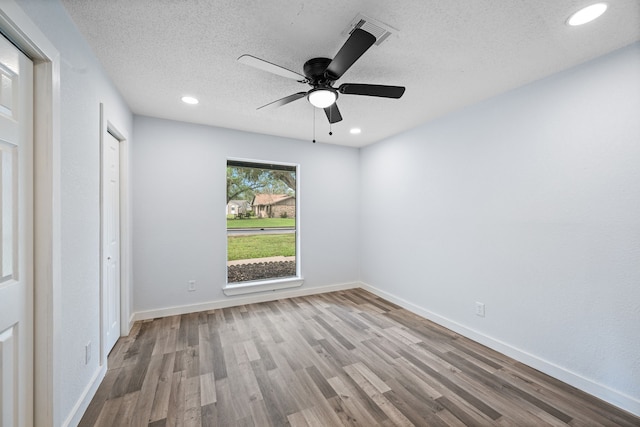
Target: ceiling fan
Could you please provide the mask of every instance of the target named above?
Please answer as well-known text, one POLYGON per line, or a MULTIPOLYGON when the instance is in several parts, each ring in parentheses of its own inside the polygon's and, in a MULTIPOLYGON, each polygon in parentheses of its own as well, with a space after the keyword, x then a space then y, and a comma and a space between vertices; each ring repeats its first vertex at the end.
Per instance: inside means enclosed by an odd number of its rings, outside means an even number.
POLYGON ((324 109, 330 123, 335 123, 342 120, 341 114, 336 104, 338 93, 346 95, 360 95, 399 99, 405 91, 405 87, 397 86, 348 83, 341 84, 337 89, 331 85, 341 77, 375 42, 376 38, 370 33, 359 28, 354 30, 333 59, 320 57, 311 59, 305 62, 303 69, 304 75, 250 55, 243 55, 238 58, 239 62, 274 74, 293 79, 301 83, 308 84, 313 88, 306 92, 299 92, 274 101, 258 108, 273 107, 279 107, 304 97, 315 107, 324 109))

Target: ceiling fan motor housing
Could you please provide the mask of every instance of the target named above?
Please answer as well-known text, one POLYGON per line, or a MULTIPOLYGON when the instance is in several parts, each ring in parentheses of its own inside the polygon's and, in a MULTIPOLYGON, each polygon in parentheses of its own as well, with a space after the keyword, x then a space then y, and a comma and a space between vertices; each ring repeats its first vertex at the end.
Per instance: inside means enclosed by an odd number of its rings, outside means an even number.
POLYGON ((304 75, 309 79, 309 83, 314 87, 323 86, 330 86, 333 81, 327 77, 325 72, 328 66, 332 60, 327 58, 318 57, 320 58, 313 58, 305 62, 303 67, 304 75))

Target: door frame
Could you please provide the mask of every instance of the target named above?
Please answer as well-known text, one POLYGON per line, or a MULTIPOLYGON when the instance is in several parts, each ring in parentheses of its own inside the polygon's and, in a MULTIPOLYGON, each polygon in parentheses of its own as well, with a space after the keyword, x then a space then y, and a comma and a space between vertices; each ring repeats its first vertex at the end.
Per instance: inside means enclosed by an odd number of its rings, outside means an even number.
MULTIPOLYGON (((130 197, 129 142, 127 137, 118 129, 122 129, 112 122, 108 107, 104 103, 100 103, 100 159, 101 171, 104 164, 103 154, 106 138, 110 135, 119 141, 120 149, 120 173, 119 177, 120 185, 120 336, 126 336, 131 329, 132 323, 130 312, 130 303, 131 299, 130 288, 132 271, 130 261, 131 248, 130 227, 131 216, 130 211, 130 197)), ((100 201, 101 233, 100 242, 101 262, 100 281, 101 285, 100 296, 100 325, 101 329, 100 338, 100 366, 106 365, 108 353, 106 349, 106 330, 107 302, 106 287, 103 282, 103 262, 102 249, 104 245, 103 238, 103 206, 104 176, 101 172, 101 196, 100 201)))
POLYGON ((61 334, 60 326, 61 312, 61 250, 60 245, 61 225, 60 182, 60 55, 57 50, 14 0, 3 0, 0 9, 0 31, 34 62, 34 130, 33 134, 34 166, 34 365, 34 425, 48 427, 62 424, 60 409, 60 393, 61 387, 59 346, 61 334))

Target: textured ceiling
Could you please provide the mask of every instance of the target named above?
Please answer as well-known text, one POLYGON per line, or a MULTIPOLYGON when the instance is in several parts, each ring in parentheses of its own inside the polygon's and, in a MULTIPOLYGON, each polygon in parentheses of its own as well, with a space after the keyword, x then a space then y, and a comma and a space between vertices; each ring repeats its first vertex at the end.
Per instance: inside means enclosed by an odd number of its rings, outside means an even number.
POLYGON ((599 19, 581 27, 569 27, 564 22, 570 14, 593 0, 404 0, 356 1, 334 0, 315 1, 301 0, 61 0, 71 16, 135 114, 311 140, 313 133, 314 109, 304 98, 279 108, 255 110, 260 106, 293 93, 308 90, 309 86, 238 63, 237 57, 247 53, 301 73, 304 61, 316 56, 333 57, 346 40, 345 29, 359 12, 395 28, 398 32, 368 51, 335 83, 364 83, 407 86, 405 95, 399 100, 343 95, 337 100, 344 120, 333 125, 333 136, 328 136, 329 125, 322 109, 316 111, 316 140, 350 146, 363 146, 418 125, 439 116, 586 61, 640 40, 640 2, 636 0, 609 0, 609 10, 599 19), (198 106, 184 105, 179 99, 186 94, 200 98, 198 106), (350 135, 349 128, 362 127, 361 135, 350 135))

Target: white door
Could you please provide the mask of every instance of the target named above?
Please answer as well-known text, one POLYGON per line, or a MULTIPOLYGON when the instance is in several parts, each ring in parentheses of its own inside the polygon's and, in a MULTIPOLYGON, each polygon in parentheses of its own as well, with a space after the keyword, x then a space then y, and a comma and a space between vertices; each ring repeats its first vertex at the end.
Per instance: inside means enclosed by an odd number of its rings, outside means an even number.
POLYGON ((0 427, 28 426, 33 424, 33 208, 33 163, 32 140, 33 118, 33 66, 30 60, 0 35, 0 427))
POLYGON ((102 273, 103 290, 102 294, 103 302, 103 321, 105 325, 105 346, 104 351, 105 357, 114 346, 120 335, 120 180, 119 141, 107 132, 103 146, 103 202, 102 223, 103 235, 102 242, 103 248, 102 273))

